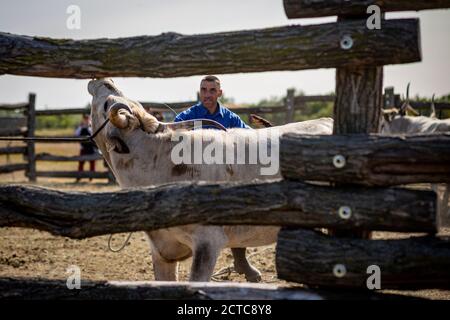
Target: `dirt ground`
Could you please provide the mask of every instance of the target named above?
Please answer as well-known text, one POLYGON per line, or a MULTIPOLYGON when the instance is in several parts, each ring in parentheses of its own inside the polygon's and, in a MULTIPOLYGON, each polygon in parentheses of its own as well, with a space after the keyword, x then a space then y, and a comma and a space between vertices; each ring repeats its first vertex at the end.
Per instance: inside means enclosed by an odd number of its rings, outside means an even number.
MULTIPOLYGON (((136 281, 154 280, 149 246, 143 232, 134 232, 129 243, 120 253, 111 252, 108 248, 108 236, 102 236, 81 240, 74 240, 62 237, 56 237, 46 232, 20 228, 0 228, 0 277, 35 277, 51 279, 66 279, 68 275, 65 271, 72 265, 80 266, 82 279, 87 280, 113 280, 136 281)), ((262 273, 262 279, 264 283, 289 285, 284 281, 277 279, 275 267, 275 245, 247 249, 250 260, 262 273)), ((40 185, 61 190, 96 191, 104 191, 117 190, 118 186, 112 186, 105 183, 52 183, 39 181, 40 185)), ((450 300, 450 291, 440 290, 427 290, 402 292, 389 290, 390 293, 398 293, 432 299, 443 299, 450 300)), ((220 256, 216 268, 216 272, 232 265, 232 257, 230 249, 226 249, 220 256)), ((246 282, 244 277, 233 272, 220 275, 217 280, 222 281, 246 282)), ((187 280, 191 258, 179 264, 179 280, 187 280)), ((118 234, 113 237, 112 244, 114 248, 120 247, 126 239, 127 234, 118 234)), ((409 236, 404 234, 377 232, 374 238, 395 238, 409 236)), ((449 236, 450 230, 446 229, 444 233, 449 236)))
MULTIPOLYGON (((130 243, 119 253, 111 252, 108 248, 108 236, 102 236, 81 240, 73 240, 68 238, 52 236, 48 233, 30 229, 14 228, 0 228, 0 277, 35 277, 51 279, 67 279, 66 269, 75 264, 80 267, 82 280, 110 280, 145 281, 154 280, 149 246, 143 232, 133 233, 130 243)), ((270 246, 248 249, 249 260, 262 272, 262 279, 263 283, 289 284, 276 278, 275 265, 275 245, 270 246)), ((61 190, 66 190, 96 192, 118 190, 118 186, 108 185, 106 180, 94 180, 90 183, 86 178, 79 183, 75 183, 75 179, 49 179, 39 178, 37 184, 50 188, 61 190)), ((76 145, 65 144, 61 145, 37 144, 37 151, 63 155, 76 155, 78 150, 76 145)), ((401 292, 401 294, 410 295, 432 299, 445 299, 450 300, 450 291, 438 290, 422 290, 418 291, 401 292)), ((77 163, 58 163, 40 162, 37 170, 76 170, 77 163)), ((17 172, 10 174, 0 175, 0 184, 27 183, 23 173, 17 172)), ((216 268, 216 272, 232 265, 232 257, 230 249, 226 249, 221 253, 216 268)), ((244 276, 233 273, 225 273, 217 278, 221 281, 245 282, 244 276)), ((187 280, 191 258, 179 264, 179 280, 187 280)), ((404 234, 386 233, 376 232, 374 238, 395 238, 409 236, 404 234)), ((116 248, 122 245, 126 238, 127 234, 114 235, 112 245, 116 248)), ((8 158, 0 155, 0 164, 11 163, 17 163, 20 159, 15 156, 8 158)), ((97 160, 97 168, 104 170, 102 162, 97 160)), ((445 229, 443 234, 450 235, 450 229, 445 229)), ((388 291, 396 294, 400 291, 388 291)))

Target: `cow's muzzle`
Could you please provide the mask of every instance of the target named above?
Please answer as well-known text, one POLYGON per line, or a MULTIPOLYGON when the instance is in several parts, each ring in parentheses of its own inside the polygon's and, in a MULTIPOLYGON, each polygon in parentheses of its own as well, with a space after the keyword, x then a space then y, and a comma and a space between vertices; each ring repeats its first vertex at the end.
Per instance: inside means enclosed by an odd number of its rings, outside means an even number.
POLYGON ((126 154, 130 153, 130 150, 126 143, 125 143, 121 137, 120 131, 116 128, 113 128, 108 132, 107 137, 107 148, 108 152, 112 151, 116 152, 120 154, 126 154))

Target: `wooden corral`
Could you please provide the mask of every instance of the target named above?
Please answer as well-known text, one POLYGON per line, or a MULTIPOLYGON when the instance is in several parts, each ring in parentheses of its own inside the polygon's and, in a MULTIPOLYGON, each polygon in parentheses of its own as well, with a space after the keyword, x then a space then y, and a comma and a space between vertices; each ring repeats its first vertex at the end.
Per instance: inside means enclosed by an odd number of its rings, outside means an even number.
MULTIPOLYGON (((334 136, 310 136, 286 135, 280 139, 282 180, 262 183, 224 184, 182 183, 108 193, 89 194, 51 191, 37 187, 9 185, 0 188, 0 226, 19 226, 49 231, 55 234, 78 238, 108 233, 154 229, 193 223, 222 224, 283 225, 278 237, 276 260, 279 278, 316 287, 350 288, 368 291, 366 269, 373 265, 381 269, 382 288, 449 288, 450 247, 448 239, 436 237, 438 200, 434 192, 415 190, 400 185, 419 182, 450 182, 450 136, 446 134, 438 136, 382 137, 376 135, 380 128, 383 100, 383 65, 421 61, 419 19, 382 20, 382 30, 371 30, 366 27, 366 6, 376 1, 346 1, 326 0, 320 1, 284 0, 287 17, 311 17, 338 14, 337 23, 307 26, 294 26, 190 36, 168 33, 159 36, 75 41, 23 36, 1 33, 0 42, 17 50, 0 49, 0 73, 34 76, 84 78, 111 76, 140 76, 163 77, 323 68, 336 68, 336 95, 334 99, 334 136), (428 235, 404 240, 373 240, 360 238, 372 230, 419 231, 428 235), (315 229, 329 228, 327 236, 315 229), (59 61, 67 61, 63 68, 59 61)), ((28 297, 30 288, 36 293, 46 292, 48 297, 66 295, 63 284, 46 281, 0 279, 0 290, 5 297, 28 297)), ((136 285, 121 284, 124 292, 109 284, 89 285, 93 293, 87 297, 167 298, 167 286, 155 284, 139 287, 145 294, 136 294, 136 285)), ((450 7, 449 0, 421 1, 386 0, 381 7, 382 11, 415 10, 450 7)), ((189 294, 195 298, 202 298, 192 293, 192 288, 208 291, 210 287, 174 284, 172 294, 189 294)), ((292 116, 296 99, 290 90, 286 100, 286 120, 292 116)), ((224 290, 224 297, 242 297, 237 293, 242 285, 230 286, 224 290)), ((295 299, 276 287, 272 296, 262 292, 262 297, 295 299)), ((294 297, 311 298, 303 292, 294 297)))

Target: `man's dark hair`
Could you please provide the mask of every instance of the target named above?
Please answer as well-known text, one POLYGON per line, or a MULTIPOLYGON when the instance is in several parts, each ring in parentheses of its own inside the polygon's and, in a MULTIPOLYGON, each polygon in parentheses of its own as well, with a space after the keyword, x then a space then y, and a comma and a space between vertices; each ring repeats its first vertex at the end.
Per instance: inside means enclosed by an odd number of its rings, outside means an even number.
POLYGON ((201 82, 206 81, 211 82, 215 82, 219 87, 220 89, 220 81, 218 77, 211 75, 207 75, 209 76, 206 76, 202 78, 201 82))

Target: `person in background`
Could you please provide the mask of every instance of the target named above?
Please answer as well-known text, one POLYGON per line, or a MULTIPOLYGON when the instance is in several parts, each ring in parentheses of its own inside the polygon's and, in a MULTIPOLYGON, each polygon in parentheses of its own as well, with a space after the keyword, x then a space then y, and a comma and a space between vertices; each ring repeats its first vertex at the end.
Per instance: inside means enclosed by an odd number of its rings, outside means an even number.
MULTIPOLYGON (((90 125, 90 119, 89 115, 83 114, 82 120, 78 126, 75 131, 75 135, 79 137, 90 136, 92 132, 90 125)), ((94 143, 90 141, 80 142, 80 151, 79 156, 87 155, 92 155, 96 153, 96 147, 94 143)), ((95 160, 89 160, 90 166, 90 171, 95 172, 95 160)), ((78 172, 83 172, 84 164, 85 161, 79 161, 78 172)), ((76 178, 76 182, 80 182, 80 178, 76 178)), ((93 178, 89 178, 90 182, 93 178)))

